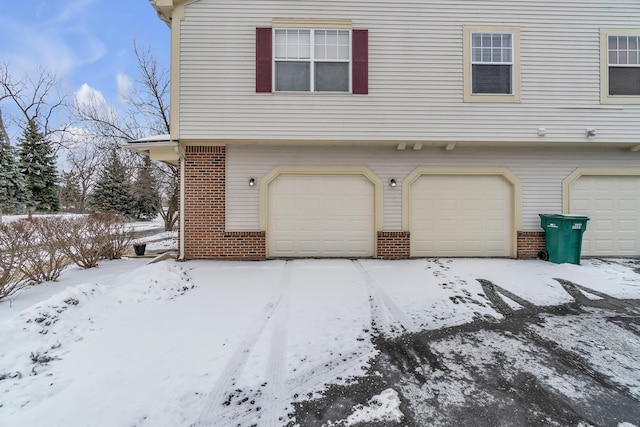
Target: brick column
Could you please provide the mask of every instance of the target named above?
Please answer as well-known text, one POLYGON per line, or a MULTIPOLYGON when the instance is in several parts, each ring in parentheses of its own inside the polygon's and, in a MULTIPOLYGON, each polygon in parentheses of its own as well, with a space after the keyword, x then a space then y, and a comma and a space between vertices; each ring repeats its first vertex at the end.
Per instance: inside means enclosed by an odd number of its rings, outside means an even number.
POLYGON ((400 231, 396 232, 388 231, 379 231, 377 234, 377 257, 381 259, 408 259, 410 256, 410 232, 406 231, 400 231))
POLYGON ((522 259, 531 259, 538 258, 538 252, 544 249, 546 244, 545 235, 545 231, 518 231, 517 236, 517 258, 522 259))
POLYGON ((226 148, 222 146, 188 146, 185 155, 185 192, 184 247, 185 259, 239 259, 248 260, 265 259, 266 255, 265 233, 261 231, 237 232, 226 232, 225 227, 226 219, 225 215, 226 193, 226 148))

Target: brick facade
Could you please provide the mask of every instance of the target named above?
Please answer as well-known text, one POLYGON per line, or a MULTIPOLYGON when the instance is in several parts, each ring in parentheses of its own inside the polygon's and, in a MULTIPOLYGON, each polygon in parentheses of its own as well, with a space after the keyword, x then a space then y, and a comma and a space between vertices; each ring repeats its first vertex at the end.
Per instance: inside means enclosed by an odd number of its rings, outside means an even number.
POLYGON ((538 252, 544 249, 546 244, 545 233, 544 231, 518 231, 517 238, 517 259, 529 259, 538 258, 538 252))
POLYGON ((261 231, 249 232, 226 232, 225 227, 226 220, 225 212, 226 150, 223 146, 188 146, 186 150, 185 200, 184 236, 185 246, 184 251, 185 259, 220 259, 253 260, 265 259, 266 253, 265 233, 261 231))
POLYGON ((406 231, 393 232, 383 231, 379 231, 377 234, 377 258, 384 259, 406 259, 410 257, 410 232, 406 231))

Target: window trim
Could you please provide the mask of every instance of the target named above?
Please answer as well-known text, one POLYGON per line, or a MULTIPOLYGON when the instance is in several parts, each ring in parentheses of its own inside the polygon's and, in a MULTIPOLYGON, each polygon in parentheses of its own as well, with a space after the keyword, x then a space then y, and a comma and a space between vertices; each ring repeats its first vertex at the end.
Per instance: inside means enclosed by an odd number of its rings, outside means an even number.
POLYGON ((353 31, 351 27, 348 28, 316 26, 297 26, 295 27, 274 27, 272 39, 272 83, 273 93, 296 94, 353 94, 353 31), (309 38, 310 56, 309 60, 282 60, 278 61, 276 57, 276 32, 280 30, 304 30, 309 31, 309 38), (276 89, 277 84, 276 62, 300 62, 309 63, 310 69, 310 87, 310 91, 284 91, 276 89), (320 59, 315 58, 315 31, 347 31, 349 39, 348 54, 348 60, 320 59), (347 76, 348 80, 348 91, 319 91, 315 90, 315 62, 335 62, 348 64, 347 76))
POLYGON ((516 103, 520 102, 520 46, 519 42, 520 36, 518 27, 502 26, 463 26, 463 33, 464 78, 464 102, 499 102, 516 103), (472 33, 512 33, 512 94, 473 94, 472 89, 472 33))
POLYGON ((640 36, 640 28, 600 28, 600 81, 601 95, 600 100, 602 104, 640 104, 640 96, 636 95, 609 95, 609 85, 608 36, 620 36, 635 35, 640 36))

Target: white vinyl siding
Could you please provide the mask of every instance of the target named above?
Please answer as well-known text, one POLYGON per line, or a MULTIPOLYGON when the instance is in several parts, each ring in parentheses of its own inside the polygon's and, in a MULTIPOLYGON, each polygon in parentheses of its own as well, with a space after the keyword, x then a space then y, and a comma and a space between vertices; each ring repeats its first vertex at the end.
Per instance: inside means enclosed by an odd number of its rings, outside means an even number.
POLYGON ((258 181, 276 166, 367 166, 383 181, 383 231, 402 231, 402 181, 418 167, 491 168, 508 168, 522 183, 522 230, 540 230, 539 213, 562 213, 562 183, 577 167, 590 168, 617 167, 622 168, 638 168, 638 160, 636 155, 623 150, 592 150, 564 148, 542 150, 538 149, 458 148, 450 152, 438 147, 426 147, 419 151, 411 149, 400 151, 393 147, 340 147, 262 146, 228 145, 227 150, 227 229, 231 231, 250 231, 260 229, 260 185, 250 187, 247 183, 251 176, 258 181), (387 181, 394 177, 397 182, 397 187, 390 187, 387 181))
POLYGON ((640 2, 633 0, 570 0, 512 1, 507 4, 461 1, 407 1, 323 0, 266 2, 257 0, 201 0, 186 5, 180 28, 181 43, 179 96, 180 140, 214 139, 222 142, 237 139, 299 140, 380 141, 409 141, 542 142, 585 142, 585 128, 598 129, 597 141, 636 143, 640 133, 639 106, 600 105, 600 27, 618 27, 640 22, 640 2), (255 27, 271 27, 273 17, 351 19, 354 28, 367 29, 369 40, 369 93, 366 97, 343 94, 286 93, 255 94, 255 27), (463 27, 469 26, 504 25, 518 26, 520 33, 520 103, 494 104, 464 104, 463 27), (547 137, 537 136, 537 128, 547 128, 547 137))

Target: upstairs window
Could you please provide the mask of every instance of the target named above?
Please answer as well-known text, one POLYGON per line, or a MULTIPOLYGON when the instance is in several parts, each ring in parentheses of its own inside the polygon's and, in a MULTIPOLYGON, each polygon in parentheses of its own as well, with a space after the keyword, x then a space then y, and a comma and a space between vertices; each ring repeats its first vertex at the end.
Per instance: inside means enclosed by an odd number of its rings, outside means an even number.
POLYGON ((350 92, 351 31, 347 30, 275 29, 274 56, 275 91, 328 92, 350 92))
POLYGON ((610 96, 640 96, 640 36, 636 35, 608 35, 608 84, 610 96))
POLYGON ((472 94, 513 94, 513 35, 510 33, 479 33, 471 33, 472 47, 472 94))
POLYGON ((614 29, 600 29, 600 75, 601 103, 622 104, 640 104, 640 28, 626 29, 618 28, 614 29))
POLYGON ((518 28, 508 27, 465 27, 464 32, 465 82, 465 102, 519 102, 518 28))

